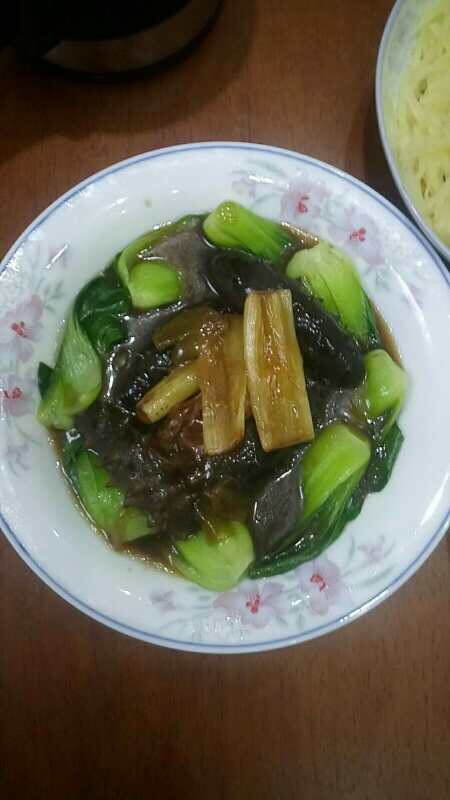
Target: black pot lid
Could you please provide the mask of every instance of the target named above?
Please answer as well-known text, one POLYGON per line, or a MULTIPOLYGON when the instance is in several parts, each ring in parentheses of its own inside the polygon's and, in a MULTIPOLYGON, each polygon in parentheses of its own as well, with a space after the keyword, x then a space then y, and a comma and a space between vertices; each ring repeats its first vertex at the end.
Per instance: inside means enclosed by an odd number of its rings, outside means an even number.
POLYGON ((61 40, 88 41, 121 38, 138 32, 159 24, 189 5, 189 0, 162 0, 158 2, 147 0, 73 0, 66 2, 59 0, 20 0, 15 5, 11 4, 3 19, 3 29, 2 42, 15 41, 23 53, 29 56, 37 56, 43 54, 61 40))

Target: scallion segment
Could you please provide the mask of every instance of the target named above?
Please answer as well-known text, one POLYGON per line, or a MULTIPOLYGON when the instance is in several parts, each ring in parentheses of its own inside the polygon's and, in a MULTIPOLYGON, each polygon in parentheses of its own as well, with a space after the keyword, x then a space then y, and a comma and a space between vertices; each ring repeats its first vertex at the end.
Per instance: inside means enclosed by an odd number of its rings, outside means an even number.
POLYGON ((154 423, 166 416, 172 408, 186 400, 198 392, 200 386, 195 364, 191 363, 185 366, 177 367, 145 394, 136 406, 137 416, 143 422, 154 423))
POLYGON ((263 448, 266 452, 311 440, 314 436, 314 432, 305 381, 302 358, 294 326, 291 292, 287 289, 270 292, 252 292, 246 298, 244 312, 244 332, 245 360, 251 407, 263 448))
POLYGON ((242 441, 245 431, 245 409, 247 382, 244 359, 243 320, 239 315, 226 315, 226 329, 219 330, 218 335, 209 336, 204 339, 196 367, 202 399, 203 439, 205 452, 209 455, 219 455, 230 450, 242 441))

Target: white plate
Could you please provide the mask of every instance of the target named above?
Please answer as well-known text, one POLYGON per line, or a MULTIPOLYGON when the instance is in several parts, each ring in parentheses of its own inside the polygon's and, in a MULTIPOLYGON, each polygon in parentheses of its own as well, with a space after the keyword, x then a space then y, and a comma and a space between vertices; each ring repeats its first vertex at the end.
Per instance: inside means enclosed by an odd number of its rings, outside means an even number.
POLYGON ((265 146, 233 143, 202 143, 151 152, 113 166, 84 181, 53 204, 23 234, 1 264, 0 365, 1 526, 12 545, 33 570, 60 595, 87 614, 117 630, 153 643, 180 649, 223 653, 270 649, 301 642, 344 625, 386 598, 416 571, 437 544, 448 524, 450 507, 448 398, 450 391, 450 351, 448 347, 450 300, 448 276, 438 257, 417 230, 393 206, 363 184, 329 166, 291 152, 265 146), (323 557, 286 575, 259 582, 247 581, 226 595, 216 595, 110 550, 80 515, 62 477, 46 435, 34 418, 38 397, 35 376, 39 360, 53 363, 58 336, 74 295, 126 243, 154 225, 190 212, 203 212, 230 196, 266 215, 293 221, 340 245, 354 257, 368 291, 393 330, 410 379, 409 396, 400 421, 406 439, 388 488, 367 500, 362 512, 323 557))
POLYGON ((421 215, 403 183, 398 167, 391 132, 387 123, 390 115, 389 110, 397 104, 401 76, 409 61, 416 39, 418 23, 426 5, 436 0, 397 0, 388 18, 380 44, 377 60, 376 77, 376 106, 379 129, 384 151, 393 177, 404 202, 414 220, 442 256, 450 262, 450 248, 435 233, 421 215))

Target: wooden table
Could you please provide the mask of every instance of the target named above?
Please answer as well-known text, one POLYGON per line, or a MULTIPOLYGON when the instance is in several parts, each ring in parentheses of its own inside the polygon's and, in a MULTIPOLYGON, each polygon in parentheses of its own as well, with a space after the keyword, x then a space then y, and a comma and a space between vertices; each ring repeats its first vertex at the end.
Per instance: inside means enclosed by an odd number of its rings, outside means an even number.
MULTIPOLYGON (((317 800, 443 800, 450 797, 450 653, 448 545, 443 541, 419 573, 386 604, 340 632, 296 648, 259 655, 221 657, 184 654, 146 645, 102 627, 61 600, 33 575, 2 537, 0 625, 0 797, 13 799, 164 798, 227 800, 317 800)), ((156 147, 195 140, 229 139, 270 143, 301 151, 339 166, 398 201, 379 143, 373 97, 376 50, 392 0, 227 0, 212 33, 183 61, 160 75, 117 85, 92 84, 39 74, 17 65, 10 51, 0 55, 0 92, 3 102, 0 124, 0 238, 2 254, 38 212, 73 184, 114 161, 156 147)))

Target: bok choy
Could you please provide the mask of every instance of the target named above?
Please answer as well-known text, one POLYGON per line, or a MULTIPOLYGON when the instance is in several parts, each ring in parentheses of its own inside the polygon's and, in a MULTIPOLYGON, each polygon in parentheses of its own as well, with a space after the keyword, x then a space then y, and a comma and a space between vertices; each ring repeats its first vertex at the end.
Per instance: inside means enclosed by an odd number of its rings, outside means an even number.
POLYGON ((102 275, 89 283, 78 295, 73 311, 83 327, 96 351, 102 357, 107 356, 114 345, 124 340, 128 334, 124 317, 130 310, 130 303, 127 291, 116 282, 108 279, 107 275, 102 275))
POLYGON ((345 514, 347 522, 354 519, 359 513, 368 494, 382 491, 386 486, 390 478, 404 440, 403 434, 396 422, 393 422, 383 439, 373 448, 370 462, 360 482, 351 496, 347 505, 345 514))
POLYGON ((353 492, 359 483, 370 461, 371 449, 368 439, 342 423, 335 423, 322 430, 307 451, 303 460, 303 492, 304 500, 303 513, 299 525, 289 532, 275 554, 270 554, 252 566, 249 572, 250 577, 257 578, 285 572, 304 562, 313 558, 335 540, 347 522, 346 509, 353 492))
POLYGON ((349 257, 336 247, 326 242, 320 242, 314 247, 297 252, 290 260, 287 267, 287 275, 300 281, 304 289, 318 300, 326 311, 339 319, 344 328, 352 334, 365 348, 379 345, 379 337, 371 305, 363 289, 356 269, 349 257))
POLYGON ((371 420, 384 415, 383 434, 384 436, 396 419, 402 407, 405 398, 407 382, 405 372, 391 357, 385 350, 378 349, 367 353, 364 359, 366 374, 362 389, 363 410, 371 420))
POLYGON ((214 524, 214 534, 208 533, 202 529, 198 534, 176 542, 176 551, 172 556, 172 564, 178 572, 189 580, 211 591, 224 592, 234 587, 243 577, 254 557, 254 553, 252 541, 249 531, 243 523, 221 520, 217 520, 214 524))
POLYGON ((38 420, 47 427, 66 430, 72 427, 74 416, 89 407, 95 400, 100 392, 102 384, 102 360, 109 352, 113 345, 126 338, 126 329, 124 315, 129 311, 129 302, 125 291, 104 274, 89 283, 78 295, 64 332, 63 339, 54 370, 43 364, 39 367, 38 376, 42 399, 38 411, 38 420))
POLYGON ((170 304, 182 298, 182 281, 175 265, 171 264, 164 259, 156 257, 152 254, 152 248, 164 239, 191 227, 203 217, 195 215, 187 215, 176 222, 161 226, 137 238, 118 255, 116 262, 116 269, 122 283, 129 291, 133 307, 140 310, 144 310, 170 304))
POLYGON ((77 318, 73 312, 69 319, 55 367, 50 378, 47 389, 40 403, 38 411, 38 419, 45 427, 66 430, 72 427, 74 415, 88 408, 95 400, 100 392, 102 384, 102 373, 101 360, 77 318))
POLYGON ((125 494, 121 489, 112 485, 107 471, 103 468, 97 455, 85 448, 84 437, 75 429, 65 432, 62 442, 62 462, 66 475, 76 490, 86 511, 97 527, 104 531, 115 548, 119 548, 136 539, 154 533, 148 515, 141 509, 125 505, 125 494))
POLYGON ((311 447, 307 451, 303 460, 303 480, 304 502, 303 519, 307 518, 326 502, 331 494, 341 485, 345 484, 353 489, 361 477, 370 459, 371 450, 369 442, 366 437, 340 422, 328 426, 322 430, 311 447))
POLYGON ((203 228, 206 237, 214 246, 241 249, 247 251, 258 257, 277 262, 293 245, 295 241, 293 234, 283 225, 258 215, 236 202, 228 200, 221 203, 204 221, 203 228))
POLYGON ((182 297, 182 282, 175 266, 162 259, 153 259, 139 262, 127 272, 124 282, 130 293, 133 307, 139 310, 144 310, 174 303, 182 297))
POLYGON ((38 387, 41 399, 43 398, 47 391, 49 387, 53 370, 50 366, 43 362, 40 362, 38 366, 38 372, 37 376, 38 382, 38 387))
POLYGON ((77 488, 84 507, 96 525, 104 531, 115 547, 120 547, 133 540, 147 535, 151 533, 148 516, 145 512, 137 508, 125 506, 124 492, 120 489, 111 485, 107 471, 102 467, 97 456, 89 451, 82 451, 78 456, 75 463, 77 488))

